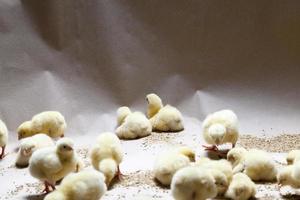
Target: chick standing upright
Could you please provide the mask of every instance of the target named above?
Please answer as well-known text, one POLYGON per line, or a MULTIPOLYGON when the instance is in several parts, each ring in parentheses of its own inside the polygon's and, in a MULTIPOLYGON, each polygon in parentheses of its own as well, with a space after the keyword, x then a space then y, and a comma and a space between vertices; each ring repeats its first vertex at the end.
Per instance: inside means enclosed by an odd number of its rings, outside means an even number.
POLYGON ((60 113, 56 111, 46 111, 33 116, 33 117, 31 121, 27 121, 23 123, 19 126, 17 131, 18 133, 18 138, 21 139, 23 138, 32 136, 36 134, 43 133, 44 133, 53 138, 63 137, 64 135, 65 130, 67 126, 66 123, 64 116, 60 113))
POLYGON ((150 122, 143 113, 139 112, 137 112, 131 113, 130 109, 127 107, 120 107, 117 112, 117 121, 119 126, 116 130, 116 133, 119 138, 126 139, 132 139, 144 137, 150 135, 152 131, 152 127, 150 122))
POLYGON ((114 134, 109 132, 104 132, 106 133, 101 133, 98 137, 95 146, 92 147, 90 155, 92 164, 95 169, 98 170, 104 174, 106 178, 105 182, 106 182, 107 186, 109 186, 113 178, 118 175, 119 179, 121 176, 121 174, 119 166, 122 161, 123 157, 123 152, 122 150, 120 141, 118 137, 114 134))
POLYGON ((7 144, 8 140, 8 130, 5 124, 1 119, 0 121, 0 144, 1 150, 0 159, 3 159, 5 155, 5 148, 7 144))
POLYGON ((243 172, 251 178, 251 180, 256 181, 272 181, 276 180, 277 170, 275 163, 269 155, 265 152, 261 150, 254 149, 250 149, 249 151, 241 147, 237 147, 230 150, 227 155, 227 160, 231 162, 233 166, 233 173, 243 172))
POLYGON ((85 170, 78 173, 72 173, 65 177, 62 182, 57 189, 53 192, 47 195, 44 200, 98 200, 103 196, 107 189, 107 188, 104 182, 105 178, 102 173, 95 170, 85 170))
POLYGON ((22 139, 20 145, 18 153, 17 152, 16 166, 21 167, 26 167, 28 164, 30 158, 34 151, 35 151, 42 148, 53 146, 55 145, 54 141, 48 136, 44 134, 39 134, 26 138, 22 139))
POLYGON ((181 169, 176 172, 172 180, 171 187, 171 193, 175 200, 205 200, 211 198, 213 198, 217 196, 217 188, 215 184, 215 181, 211 173, 205 169, 202 169, 198 167, 193 167, 189 166, 181 169))
POLYGON ((34 152, 31 157, 29 161, 29 170, 31 175, 36 178, 44 182, 45 186, 45 191, 46 193, 50 192, 50 188, 55 189, 55 185, 58 180, 60 180, 70 173, 74 171, 78 166, 78 159, 76 154, 74 150, 74 144, 72 140, 68 138, 63 138, 58 140, 56 146, 39 149, 34 152))
POLYGON ((153 169, 155 178, 163 185, 168 186, 170 185, 173 175, 180 169, 184 167, 188 166, 193 162, 195 161, 195 152, 191 149, 187 147, 177 147, 179 148, 169 150, 161 154, 156 158, 153 169))
POLYGON ((147 115, 152 125, 152 129, 155 131, 167 132, 168 131, 173 132, 182 131, 184 128, 183 123, 183 119, 182 115, 179 110, 174 107, 169 105, 163 106, 162 102, 159 96, 155 94, 152 93, 147 95, 146 99, 148 103, 147 115))
POLYGON ((217 146, 222 144, 231 143, 234 148, 239 136, 238 123, 238 119, 236 115, 233 111, 229 110, 222 110, 211 114, 207 116, 205 120, 204 119, 202 127, 203 129, 203 136, 206 142, 212 146, 203 146, 208 150, 212 150, 216 151, 218 150, 217 146))

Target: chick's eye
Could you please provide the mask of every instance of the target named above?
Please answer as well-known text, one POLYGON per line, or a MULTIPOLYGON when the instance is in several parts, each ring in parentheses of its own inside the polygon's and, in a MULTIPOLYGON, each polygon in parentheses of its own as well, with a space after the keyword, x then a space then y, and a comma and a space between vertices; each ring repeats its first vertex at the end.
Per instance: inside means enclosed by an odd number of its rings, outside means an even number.
POLYGON ((63 148, 66 149, 67 148, 64 144, 63 148))

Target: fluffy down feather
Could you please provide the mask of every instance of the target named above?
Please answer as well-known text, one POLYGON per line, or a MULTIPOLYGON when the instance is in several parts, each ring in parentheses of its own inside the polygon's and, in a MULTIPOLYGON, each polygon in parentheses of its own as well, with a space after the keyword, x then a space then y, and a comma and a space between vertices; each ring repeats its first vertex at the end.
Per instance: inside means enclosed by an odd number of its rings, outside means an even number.
POLYGON ((135 113, 131 113, 125 118, 123 123, 116 129, 116 133, 119 138, 126 139, 132 139, 144 137, 150 135, 152 131, 152 127, 150 122, 143 113, 137 112, 133 112, 135 113))
POLYGON ((184 128, 183 123, 183 119, 182 115, 179 110, 172 106, 168 105, 167 105, 163 107, 161 100, 157 95, 152 93, 153 94, 148 94, 146 98, 148 103, 148 109, 147 114, 148 112, 148 117, 150 120, 152 127, 153 131, 160 131, 164 132, 171 131, 182 131, 184 128))
POLYGON ((155 178, 162 184, 166 186, 169 186, 171 182, 173 176, 176 172, 178 170, 182 168, 190 165, 195 159, 195 155, 194 151, 187 147, 178 147, 180 148, 170 150, 163 153, 159 155, 155 161, 153 170, 155 178))
POLYGON ((247 200, 251 198, 251 197, 255 197, 256 193, 256 187, 254 182, 246 175, 242 173, 238 173, 233 176, 233 179, 229 186, 229 187, 225 195, 225 197, 235 200, 247 200))
POLYGON ((236 115, 233 111, 229 110, 222 110, 211 114, 207 116, 205 120, 204 119, 202 127, 203 129, 203 136, 205 140, 208 144, 215 145, 219 145, 227 143, 231 143, 234 147, 237 141, 239 136, 238 123, 238 119, 236 115))
POLYGON ((104 182, 105 178, 102 173, 95 170, 85 170, 78 173, 72 173, 65 177, 60 185, 57 190, 49 194, 45 197, 45 200, 98 200, 103 196, 107 189, 107 188, 104 182))
POLYGON ((289 165, 285 167, 280 170, 277 176, 277 180, 280 185, 288 185, 294 188, 300 188, 300 161, 298 161, 293 164, 289 165))
POLYGON ((8 130, 5 124, 1 119, 0 121, 0 144, 1 150, 0 159, 2 159, 5 155, 5 148, 7 144, 8 140, 8 130))
POLYGON ((204 169, 202 169, 198 167, 193 167, 189 166, 191 167, 186 167, 181 169, 176 172, 172 180, 171 187, 171 193, 175 200, 205 200, 210 198, 214 198, 217 194, 217 188, 214 182, 216 181, 214 179, 210 172, 204 169))
POLYGON ((44 133, 53 138, 62 137, 64 136, 64 133, 67 126, 64 118, 62 114, 56 111, 46 111, 33 116, 33 117, 31 121, 27 121, 21 124, 17 130, 18 134, 18 138, 21 139, 27 137, 40 133, 44 133))
POLYGON ((46 147, 54 146, 55 144, 53 140, 48 136, 44 134, 38 134, 33 136, 32 136, 21 140, 19 150, 17 154, 16 165, 17 166, 21 167, 25 167, 28 166, 29 162, 29 160, 34 151, 46 147))
POLYGON ((49 185, 54 188, 56 181, 60 180, 70 173, 75 170, 78 164, 78 159, 76 154, 74 150, 74 145, 72 140, 68 138, 63 138, 57 141, 56 146, 39 149, 34 152, 31 157, 29 161, 29 170, 31 175, 36 178, 44 182, 46 187, 45 191, 49 193, 49 185))
POLYGON ((233 171, 234 173, 243 172, 249 176, 253 181, 272 181, 276 180, 277 171, 275 163, 267 153, 261 150, 253 149, 251 149, 248 151, 242 148, 232 148, 228 153, 227 158, 232 164, 234 168, 233 171))
POLYGON ((93 147, 90 154, 92 164, 95 169, 100 171, 105 175, 106 179, 106 184, 109 185, 112 180, 116 175, 120 175, 119 166, 122 161, 123 157, 123 152, 122 150, 120 141, 118 137, 114 134, 109 132, 106 132, 99 135, 96 143, 93 147))

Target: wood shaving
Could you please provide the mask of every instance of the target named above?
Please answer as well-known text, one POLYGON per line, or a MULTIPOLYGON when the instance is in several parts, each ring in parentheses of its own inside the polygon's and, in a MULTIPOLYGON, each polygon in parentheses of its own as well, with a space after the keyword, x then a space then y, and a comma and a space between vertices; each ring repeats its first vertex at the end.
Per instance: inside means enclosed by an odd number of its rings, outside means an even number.
POLYGON ((237 144, 244 147, 244 148, 249 149, 253 148, 262 149, 269 152, 273 152, 284 153, 294 149, 300 149, 300 135, 298 134, 291 135, 287 134, 282 134, 282 135, 271 137, 264 136, 263 138, 250 135, 241 135, 237 144))

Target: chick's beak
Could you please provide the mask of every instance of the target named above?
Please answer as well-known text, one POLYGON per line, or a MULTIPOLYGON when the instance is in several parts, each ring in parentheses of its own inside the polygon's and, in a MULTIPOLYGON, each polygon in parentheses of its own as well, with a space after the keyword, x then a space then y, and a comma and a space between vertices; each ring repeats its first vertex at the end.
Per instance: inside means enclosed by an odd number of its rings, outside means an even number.
POLYGON ((68 146, 67 149, 69 151, 73 151, 73 148, 68 146))

